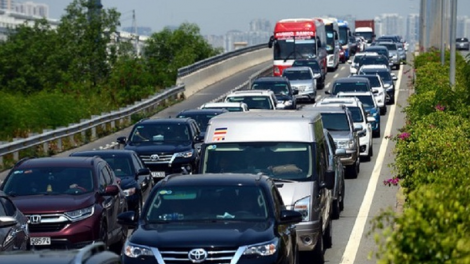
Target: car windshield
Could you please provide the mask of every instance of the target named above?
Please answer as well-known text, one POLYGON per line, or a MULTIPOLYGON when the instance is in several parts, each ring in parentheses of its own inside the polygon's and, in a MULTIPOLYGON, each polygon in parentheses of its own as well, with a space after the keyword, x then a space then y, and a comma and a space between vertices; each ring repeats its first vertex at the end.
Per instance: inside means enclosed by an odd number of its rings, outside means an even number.
POLYGON ((214 185, 200 186, 196 185, 180 186, 173 186, 167 187, 163 184, 155 193, 154 197, 149 198, 147 202, 151 204, 145 213, 144 211, 145 219, 149 224, 165 222, 200 221, 266 221, 270 213, 267 205, 268 201, 265 196, 263 191, 257 186, 236 186, 214 185))
POLYGON ((300 181, 312 181, 316 173, 312 161, 315 160, 312 156, 313 154, 312 147, 309 143, 277 142, 246 142, 242 143, 223 143, 211 144, 206 147, 204 151, 204 159, 202 162, 202 173, 218 173, 222 172, 249 173, 255 174, 261 172, 272 177, 300 181))
POLYGON ((355 97, 359 99, 362 103, 365 108, 375 107, 374 100, 374 98, 370 95, 339 95, 339 97, 355 97))
POLYGON ((77 195, 94 191, 93 174, 92 170, 88 168, 72 167, 47 167, 45 168, 37 168, 19 169, 13 170, 5 182, 3 190, 7 195, 12 196, 49 195, 60 195, 64 194, 77 195))
POLYGON ((392 43, 388 44, 382 43, 380 43, 377 45, 384 46, 390 51, 396 51, 397 49, 397 48, 396 44, 392 43))
POLYGON ((176 123, 167 123, 145 124, 141 124, 137 125, 131 133, 131 138, 130 142, 133 144, 160 144, 178 142, 186 142, 190 141, 190 136, 187 124, 180 123, 174 122, 176 123))
POLYGON ((468 39, 466 38, 458 38, 457 37, 456 42, 468 42, 468 39))
POLYGON ((305 70, 284 70, 282 74, 285 77, 292 81, 293 80, 311 80, 312 78, 312 77, 309 71, 305 70))
POLYGON ((199 127, 201 131, 206 131, 208 124, 209 120, 213 117, 217 115, 216 114, 204 113, 184 113, 177 115, 177 118, 190 118, 195 120, 199 127))
POLYGON ((333 87, 332 92, 333 96, 339 93, 340 92, 359 92, 370 91, 370 89, 365 82, 359 82, 336 82, 333 87))
POLYGON ((301 66, 307 66, 311 68, 314 73, 320 73, 321 71, 321 69, 317 61, 315 60, 303 60, 301 61, 295 60, 292 66, 294 67, 301 66))
POLYGON ((350 129, 348 119, 346 114, 344 113, 322 113, 322 120, 324 128, 331 131, 349 131, 350 129))
POLYGON ((241 102, 246 103, 249 109, 266 109, 270 110, 274 109, 274 107, 271 103, 268 96, 231 96, 226 99, 226 101, 231 102, 241 102))
POLYGON ((353 121, 353 122, 358 123, 363 122, 363 117, 361 109, 358 107, 348 107, 348 108, 351 112, 352 117, 353 121))
POLYGON ((388 57, 388 50, 386 48, 382 49, 381 48, 377 48, 369 47, 371 48, 366 48, 365 52, 375 52, 381 55, 383 55, 387 57, 388 57))
POLYGON ((252 86, 252 89, 257 90, 272 90, 275 94, 276 95, 288 95, 289 93, 289 91, 288 84, 284 82, 285 83, 277 82, 271 82, 265 81, 267 82, 260 81, 259 82, 255 82, 252 86))
POLYGON ((387 71, 383 70, 385 71, 366 70, 359 74, 377 74, 381 77, 383 81, 392 81, 392 79, 391 74, 387 71))
POLYGON ((369 80, 371 87, 381 87, 380 80, 379 82, 379 77, 375 76, 367 76, 366 78, 369 80))

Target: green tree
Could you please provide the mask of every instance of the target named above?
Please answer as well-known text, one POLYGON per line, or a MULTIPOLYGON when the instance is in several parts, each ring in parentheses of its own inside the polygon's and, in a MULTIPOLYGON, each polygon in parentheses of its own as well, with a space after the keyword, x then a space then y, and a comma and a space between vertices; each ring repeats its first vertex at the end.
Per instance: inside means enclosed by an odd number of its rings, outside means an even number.
POLYGON ((178 69, 213 56, 220 54, 222 50, 213 48, 200 34, 200 30, 197 25, 188 23, 182 23, 177 29, 173 30, 167 27, 163 31, 153 34, 146 43, 144 50, 144 55, 148 63, 149 70, 156 78, 157 84, 167 87, 175 84, 178 69))

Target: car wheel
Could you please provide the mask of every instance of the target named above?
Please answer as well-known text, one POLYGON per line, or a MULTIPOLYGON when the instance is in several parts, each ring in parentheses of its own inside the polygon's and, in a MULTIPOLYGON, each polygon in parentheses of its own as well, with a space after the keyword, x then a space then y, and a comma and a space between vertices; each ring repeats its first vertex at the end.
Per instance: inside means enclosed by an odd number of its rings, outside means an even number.
POLYGON ((109 246, 109 250, 119 255, 121 254, 121 252, 126 240, 128 231, 128 228, 122 227, 121 228, 121 229, 118 235, 119 235, 119 240, 109 246))
POLYGON ((375 132, 374 130, 373 133, 373 137, 376 138, 380 137, 381 132, 380 125, 377 130, 376 128, 375 132))
POLYGON ((358 158, 355 163, 346 167, 346 171, 348 176, 348 178, 357 178, 358 176, 359 171, 358 170, 359 166, 358 165, 359 161, 358 163, 359 158, 358 158))
POLYGON ((344 209, 344 204, 345 190, 344 179, 343 182, 341 190, 342 190, 341 192, 341 196, 340 196, 341 198, 339 202, 339 207, 340 211, 343 211, 344 209))
POLYGON ((134 209, 135 215, 135 217, 134 218, 136 222, 139 220, 142 210, 142 194, 140 194, 139 200, 134 209))
POLYGON ((339 219, 340 215, 340 208, 339 203, 340 195, 337 196, 339 197, 335 200, 333 200, 332 205, 332 219, 339 219))
POLYGON ((381 108, 380 109, 380 115, 385 115, 387 111, 387 107, 385 105, 381 108))
POLYGON ((110 246, 108 244, 108 234, 107 225, 105 220, 102 220, 100 226, 99 237, 100 241, 104 243, 106 246, 106 247, 110 246))
POLYGON ((324 248, 331 248, 333 244, 332 239, 332 221, 330 218, 330 220, 324 234, 323 235, 323 242, 324 248))
POLYGON ((311 251, 304 252, 308 254, 308 256, 304 259, 308 259, 310 261, 314 260, 314 263, 323 264, 324 262, 324 249, 323 238, 322 234, 319 234, 317 240, 316 244, 313 250, 311 251))

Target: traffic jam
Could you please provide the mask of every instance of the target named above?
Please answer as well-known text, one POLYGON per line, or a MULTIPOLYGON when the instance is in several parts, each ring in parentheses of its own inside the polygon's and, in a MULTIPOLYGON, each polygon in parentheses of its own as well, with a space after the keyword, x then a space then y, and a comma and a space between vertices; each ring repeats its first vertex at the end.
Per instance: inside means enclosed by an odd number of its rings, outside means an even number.
POLYGON ((374 20, 357 20, 352 23, 332 17, 306 19, 291 18, 277 21, 267 45, 273 52, 272 73, 253 80, 247 89, 231 92, 222 101, 206 103, 197 108, 182 110, 175 117, 143 119, 133 124, 127 135, 114 138, 120 149, 75 151, 66 157, 44 157, 24 159, 16 163, 0 186, 0 251, 30 251, 39 252, 80 249, 96 243, 103 243, 107 250, 119 256, 119 263, 260 263, 330 263, 327 253, 333 247, 335 235, 333 228, 347 207, 347 201, 352 194, 347 183, 358 180, 361 170, 379 151, 377 141, 384 137, 385 118, 396 103, 398 72, 407 60, 408 43, 399 35, 375 36, 374 20), (338 77, 340 69, 348 77, 338 77))

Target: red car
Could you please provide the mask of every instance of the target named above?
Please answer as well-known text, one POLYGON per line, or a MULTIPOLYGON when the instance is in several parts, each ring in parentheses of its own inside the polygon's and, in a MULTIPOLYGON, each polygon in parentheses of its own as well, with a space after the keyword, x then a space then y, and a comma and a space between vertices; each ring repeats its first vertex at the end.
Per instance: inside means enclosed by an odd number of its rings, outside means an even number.
POLYGON ((127 211, 127 205, 124 193, 120 188, 113 171, 103 159, 96 157, 36 158, 20 160, 11 170, 0 188, 8 195, 29 220, 30 242, 31 247, 38 249, 44 248, 61 249, 79 248, 95 242, 102 241, 114 251, 119 253, 127 236, 127 228, 117 224, 117 214, 127 211))

